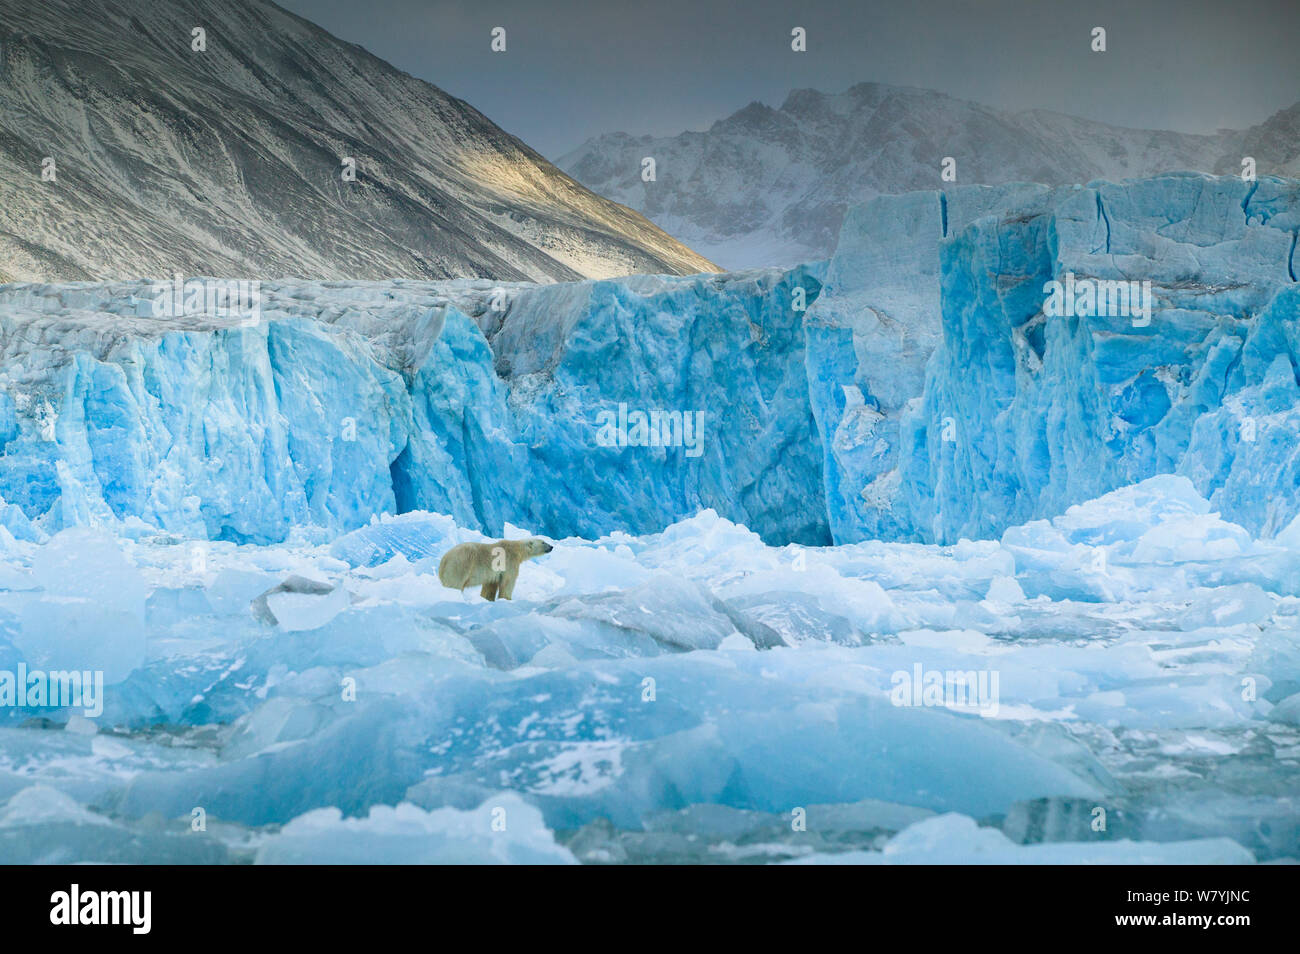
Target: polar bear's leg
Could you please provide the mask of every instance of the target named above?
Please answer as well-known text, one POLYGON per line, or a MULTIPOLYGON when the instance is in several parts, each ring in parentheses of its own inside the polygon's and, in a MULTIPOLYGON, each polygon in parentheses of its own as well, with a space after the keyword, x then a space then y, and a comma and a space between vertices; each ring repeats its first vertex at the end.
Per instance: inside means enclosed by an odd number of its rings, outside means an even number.
POLYGON ((497 597, 499 585, 498 581, 494 579, 482 585, 480 592, 481 597, 489 601, 495 601, 497 597))
POLYGON ((507 570, 502 576, 500 587, 500 595, 507 600, 512 600, 514 587, 518 577, 518 567, 516 566, 511 570, 507 570))

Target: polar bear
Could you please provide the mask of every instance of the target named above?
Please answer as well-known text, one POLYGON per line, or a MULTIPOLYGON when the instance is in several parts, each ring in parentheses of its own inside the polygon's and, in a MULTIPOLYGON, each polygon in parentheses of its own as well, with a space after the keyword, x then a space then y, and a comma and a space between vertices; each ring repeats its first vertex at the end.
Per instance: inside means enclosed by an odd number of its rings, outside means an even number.
POLYGON ((511 599, 521 562, 552 552, 553 547, 542 539, 532 538, 524 540, 500 540, 489 543, 462 543, 454 547, 443 556, 438 566, 438 576, 443 586, 462 590, 471 585, 481 585, 480 596, 494 602, 498 595, 507 600, 511 599))

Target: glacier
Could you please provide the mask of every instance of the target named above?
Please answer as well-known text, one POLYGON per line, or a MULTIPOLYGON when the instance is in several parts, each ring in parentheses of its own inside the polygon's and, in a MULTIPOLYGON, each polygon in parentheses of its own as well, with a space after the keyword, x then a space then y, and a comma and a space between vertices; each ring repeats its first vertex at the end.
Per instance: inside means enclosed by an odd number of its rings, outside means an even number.
POLYGON ((1275 534, 1300 512, 1295 434, 1300 187, 1292 180, 1180 175, 1085 187, 981 186, 877 198, 849 213, 834 257, 798 268, 684 277, 645 276, 554 285, 447 282, 262 283, 261 321, 233 322, 208 313, 155 317, 148 282, 0 286, 0 520, 28 540, 95 519, 213 540, 272 544, 313 528, 334 535, 383 514, 430 510, 495 535, 509 522, 555 536, 651 532, 706 508, 756 531, 766 542, 814 545, 882 539, 948 543, 984 537, 1160 473, 1183 473, 1222 513, 1256 533, 1275 534), (1150 282, 1152 313, 1142 326, 1124 316, 1046 316, 1044 285, 1069 278, 1150 282), (699 449, 673 441, 600 441, 602 415, 699 417, 699 449))
POLYGON ((1222 178, 1185 174, 1086 187, 980 186, 877 200, 850 213, 820 299, 809 311, 809 375, 825 453, 825 482, 832 533, 837 542, 876 538, 940 542, 981 538, 1157 474, 1184 473, 1221 512, 1257 533, 1276 534, 1300 512, 1294 454, 1295 322, 1300 304, 1294 253, 1300 222, 1300 185, 1295 180, 1222 178), (1094 281, 1146 281, 1154 298, 1150 317, 1045 314, 1046 286, 1070 278, 1094 281))
POLYGON ((496 534, 508 520, 555 535, 646 532, 710 506, 778 542, 830 543, 820 475, 821 463, 803 360, 802 303, 816 302, 820 266, 728 276, 642 277, 549 286, 463 281, 440 283, 261 283, 261 321, 245 324, 206 314, 154 317, 150 283, 0 286, 3 388, 0 392, 0 494, 11 531, 29 536, 92 520, 137 521, 179 535, 240 542, 281 542, 297 527, 354 530, 375 515, 419 509, 441 512, 496 534), (698 461, 682 447, 653 447, 644 455, 595 444, 597 416, 622 405, 646 413, 663 409, 701 413, 707 436, 698 461))
POLYGON ((975 186, 875 198, 848 213, 833 257, 794 268, 537 285, 486 281, 262 282, 256 321, 205 311, 157 315, 151 281, 0 285, 0 861, 615 863, 633 861, 1242 863, 1300 858, 1300 649, 1300 475, 1297 471, 1300 182, 1179 175, 1075 187, 975 186), (514 600, 491 603, 438 585, 436 562, 456 542, 544 536, 556 550, 524 568, 514 600), (1064 279, 1150 282, 1151 315, 1048 314, 1046 288, 1064 279), (52 706, 6 696, 5 673, 98 673, 104 687, 94 705, 52 706), (683 438, 688 413, 703 422, 698 447, 683 438))
POLYGON ((903 424, 904 487, 926 489, 906 500, 913 522, 936 540, 981 536, 1158 473, 1183 472, 1223 514, 1257 532, 1276 533, 1298 513, 1293 444, 1277 414, 1295 387, 1296 356, 1285 334, 1300 314, 1300 291, 1295 282, 1294 249, 1300 221, 1300 187, 1295 182, 1185 176, 1075 190, 1054 196, 1045 209, 1025 207, 1010 221, 981 219, 944 246, 943 332, 919 407, 903 424), (1068 274, 1107 280, 1151 281, 1156 306, 1146 325, 1127 317, 1043 317, 1043 286, 1068 274), (944 418, 952 422, 952 441, 941 437, 944 418))

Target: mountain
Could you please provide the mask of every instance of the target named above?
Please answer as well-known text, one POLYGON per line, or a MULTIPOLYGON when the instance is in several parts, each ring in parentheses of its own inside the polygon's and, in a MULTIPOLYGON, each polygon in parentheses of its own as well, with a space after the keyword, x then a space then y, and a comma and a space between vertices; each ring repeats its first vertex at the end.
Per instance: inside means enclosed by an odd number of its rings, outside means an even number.
POLYGON ((111 279, 171 274, 336 279, 483 277, 495 280, 557 281, 645 272, 688 274, 717 269, 636 213, 588 191, 465 103, 264 0, 0 0, 0 281, 111 279), (356 180, 344 182, 342 158, 356 159, 356 180), (206 50, 193 50, 195 27, 205 30, 206 50), (54 182, 41 178, 45 158, 54 159, 54 182))
POLYGON ((928 90, 864 83, 836 95, 797 89, 778 110, 755 102, 702 132, 685 132, 672 137, 636 137, 620 132, 600 136, 556 160, 559 166, 587 187, 637 210, 726 268, 789 264, 825 258, 833 251, 846 208, 877 195, 945 187, 939 171, 945 156, 956 159, 957 184, 1037 183, 1059 185, 1187 171, 1240 174, 1243 155, 1256 158, 1258 175, 1300 175, 1300 103, 1251 129, 1202 135, 1125 128, 1046 111, 1006 112, 928 90), (643 157, 656 159, 656 182, 643 182, 641 177, 643 157))

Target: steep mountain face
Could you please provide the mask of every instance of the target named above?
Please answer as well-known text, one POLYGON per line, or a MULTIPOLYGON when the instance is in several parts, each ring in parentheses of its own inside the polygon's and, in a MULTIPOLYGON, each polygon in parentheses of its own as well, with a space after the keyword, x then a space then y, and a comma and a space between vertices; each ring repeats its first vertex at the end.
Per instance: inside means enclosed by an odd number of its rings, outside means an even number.
POLYGON ((686 132, 674 137, 635 137, 619 132, 596 138, 557 160, 558 165, 583 184, 640 212, 726 268, 789 264, 829 257, 847 208, 877 195, 947 187, 939 176, 945 156, 956 160, 956 184, 1003 184, 1017 182, 1067 185, 1187 170, 1239 175, 1243 155, 1256 158, 1258 175, 1300 175, 1300 103, 1254 128, 1208 135, 1128 129, 1045 111, 1005 112, 931 91, 866 83, 834 95, 808 90, 795 90, 778 110, 755 102, 703 132, 686 132), (655 182, 642 181, 642 159, 655 158, 655 182))
POLYGON ((686 274, 717 269, 631 210, 592 194, 468 105, 263 0, 0 0, 0 281, 105 279, 186 274, 271 278, 290 275, 318 279, 481 277, 497 280, 556 281, 644 272, 686 274), (344 181, 344 158, 355 159, 356 181, 344 181), (196 50, 195 27, 205 31, 206 50, 196 50))

